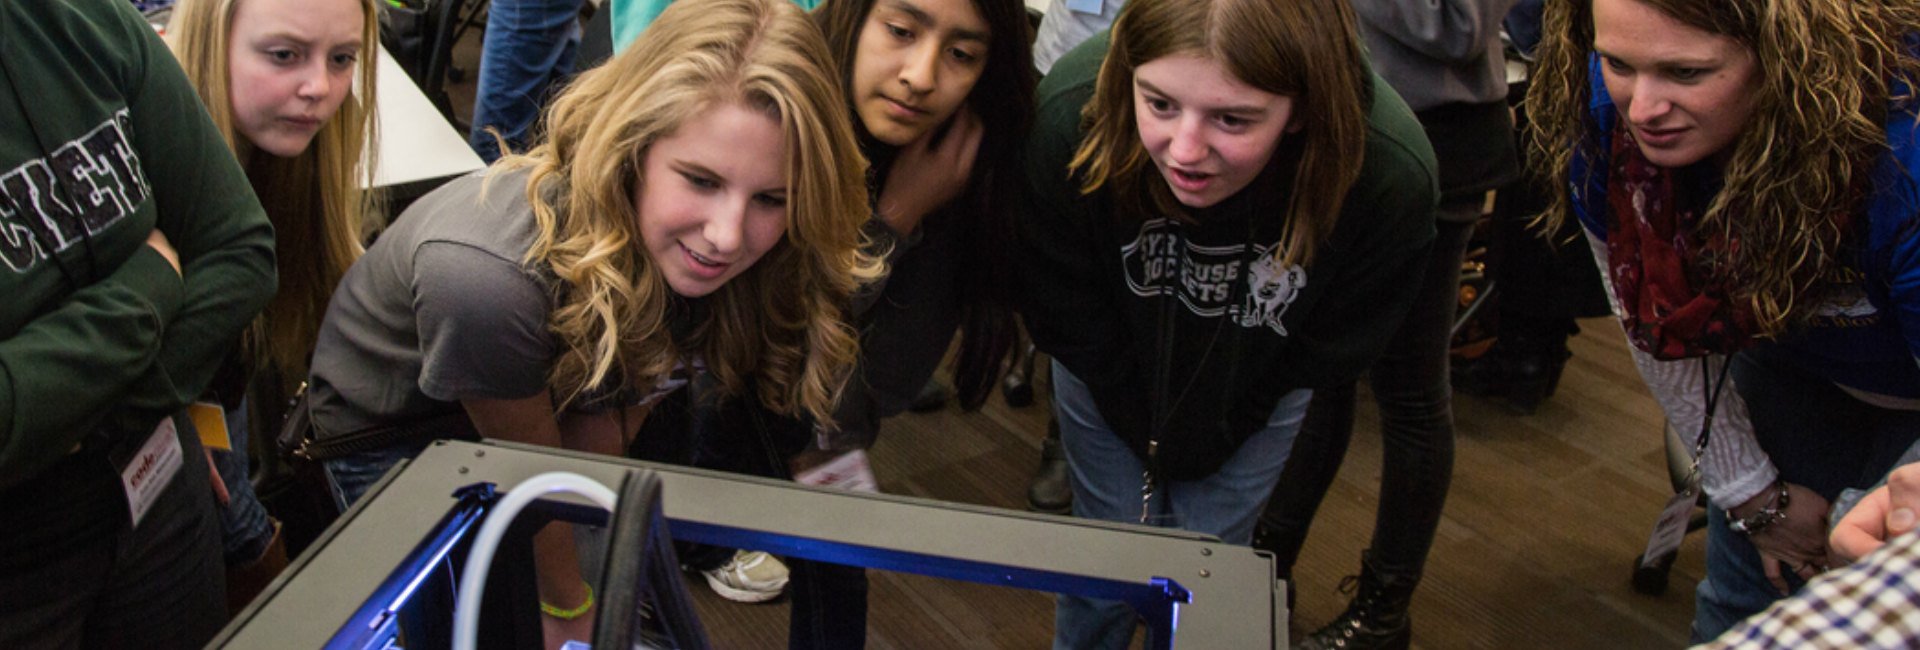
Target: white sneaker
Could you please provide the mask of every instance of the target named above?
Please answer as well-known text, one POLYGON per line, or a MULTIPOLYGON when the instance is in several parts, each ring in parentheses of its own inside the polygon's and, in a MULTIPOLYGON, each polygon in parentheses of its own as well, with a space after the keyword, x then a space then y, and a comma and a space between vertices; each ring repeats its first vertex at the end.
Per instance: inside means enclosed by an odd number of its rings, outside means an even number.
POLYGON ((714 591, 722 597, 736 602, 751 603, 764 602, 778 597, 789 580, 789 570, 781 561, 765 552, 740 550, 720 567, 700 572, 714 591))

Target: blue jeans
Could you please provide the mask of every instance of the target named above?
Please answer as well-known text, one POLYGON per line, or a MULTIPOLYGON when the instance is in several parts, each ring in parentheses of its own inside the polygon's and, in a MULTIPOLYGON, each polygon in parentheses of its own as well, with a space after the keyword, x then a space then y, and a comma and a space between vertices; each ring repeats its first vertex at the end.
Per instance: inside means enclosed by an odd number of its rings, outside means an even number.
POLYGON ((577 17, 582 0, 494 0, 489 8, 476 91, 469 145, 489 164, 502 154, 490 129, 495 129, 513 150, 525 150, 530 130, 556 81, 570 73, 580 35, 577 17))
POLYGON ((227 567, 238 567, 252 563, 264 554, 273 536, 273 523, 258 497, 251 482, 248 449, 250 433, 249 401, 244 398, 238 406, 224 412, 230 444, 230 450, 211 450, 211 456, 230 497, 228 503, 220 509, 223 534, 223 557, 227 567))
MULTIPOLYGON (((1148 524, 1215 535, 1228 544, 1247 545, 1265 500, 1277 482, 1313 392, 1302 388, 1282 397, 1264 429, 1254 434, 1214 473, 1200 480, 1164 482, 1149 503, 1148 524)), ((1073 515, 1084 518, 1135 523, 1140 522, 1142 462, 1103 420, 1086 385, 1056 361, 1052 366, 1054 404, 1073 492, 1073 515)), ((1126 603, 1061 594, 1057 599, 1055 649, 1124 648, 1133 633, 1135 615, 1126 603)))
POLYGON ((425 448, 424 444, 397 445, 348 455, 325 461, 323 467, 336 504, 343 512, 360 498, 376 482, 401 461, 414 458, 425 448))
MULTIPOLYGON (((1774 347, 1764 346, 1738 354, 1729 373, 1748 408, 1758 443, 1778 469, 1781 480, 1807 487, 1831 502, 1845 488, 1870 486, 1881 480, 1920 435, 1920 412, 1889 410, 1862 403, 1829 382, 1800 369, 1774 347)), ((1727 529, 1725 513, 1716 507, 1709 509, 1706 575, 1696 590, 1696 612, 1690 644, 1709 641, 1784 596, 1765 577, 1759 553, 1750 540, 1727 529)), ((1804 583, 1789 573, 1785 579, 1796 593, 1804 583)))

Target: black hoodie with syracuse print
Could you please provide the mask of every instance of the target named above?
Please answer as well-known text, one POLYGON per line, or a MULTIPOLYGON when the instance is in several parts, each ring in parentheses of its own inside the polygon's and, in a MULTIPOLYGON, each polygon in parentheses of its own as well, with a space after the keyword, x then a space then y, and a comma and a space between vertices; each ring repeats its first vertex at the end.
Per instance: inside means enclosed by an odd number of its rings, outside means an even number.
POLYGON ((1066 170, 1082 138, 1081 109, 1089 100, 1108 40, 1102 32, 1059 61, 1040 86, 1038 121, 1027 151, 1031 215, 1020 224, 1022 311, 1035 343, 1087 384, 1106 424, 1163 478, 1186 481, 1212 474, 1249 437, 1264 427, 1281 397, 1293 390, 1351 382, 1373 362, 1409 309, 1435 228, 1436 176, 1433 153, 1416 118, 1391 89, 1374 76, 1361 176, 1346 196, 1338 224, 1317 248, 1312 266, 1281 266, 1289 169, 1297 155, 1284 141, 1272 164, 1244 190, 1209 208, 1183 216, 1125 217, 1116 212, 1110 190, 1080 195, 1081 177, 1066 170))

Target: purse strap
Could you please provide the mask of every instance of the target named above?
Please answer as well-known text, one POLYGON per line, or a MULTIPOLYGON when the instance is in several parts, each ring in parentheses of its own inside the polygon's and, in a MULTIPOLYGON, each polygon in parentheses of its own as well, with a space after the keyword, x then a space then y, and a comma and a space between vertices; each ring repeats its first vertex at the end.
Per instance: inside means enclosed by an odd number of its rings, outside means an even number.
POLYGON ((404 424, 375 426, 324 440, 312 440, 310 436, 307 443, 294 451, 296 456, 310 461, 323 461, 368 451, 406 444, 421 443, 442 438, 453 438, 465 440, 478 440, 478 435, 464 411, 421 419, 404 424))
POLYGON ((479 440, 477 430, 463 409, 401 423, 376 425, 325 439, 316 439, 317 430, 312 424, 307 387, 303 384, 293 399, 278 441, 283 455, 302 461, 317 462, 404 444, 421 443, 440 438, 454 438, 466 440, 479 440))

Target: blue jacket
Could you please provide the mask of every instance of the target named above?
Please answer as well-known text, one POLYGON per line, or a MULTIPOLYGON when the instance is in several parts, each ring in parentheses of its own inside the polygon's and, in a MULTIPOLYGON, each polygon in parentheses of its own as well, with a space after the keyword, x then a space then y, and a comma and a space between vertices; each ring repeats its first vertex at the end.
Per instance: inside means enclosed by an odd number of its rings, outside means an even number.
MULTIPOLYGON (((1795 363, 1811 373, 1850 388, 1897 397, 1920 398, 1920 293, 1920 111, 1920 105, 1910 101, 1908 106, 1894 106, 1885 129, 1889 149, 1876 166, 1864 224, 1859 224, 1854 235, 1865 240, 1848 272, 1849 285, 1832 293, 1809 325, 1769 344, 1781 346, 1795 363)), ((1590 66, 1592 141, 1576 152, 1571 172, 1574 214, 1588 231, 1604 242, 1612 218, 1607 212, 1607 155, 1618 112, 1604 85, 1597 57, 1590 66)), ((1896 96, 1908 91, 1903 83, 1892 88, 1896 96)))

